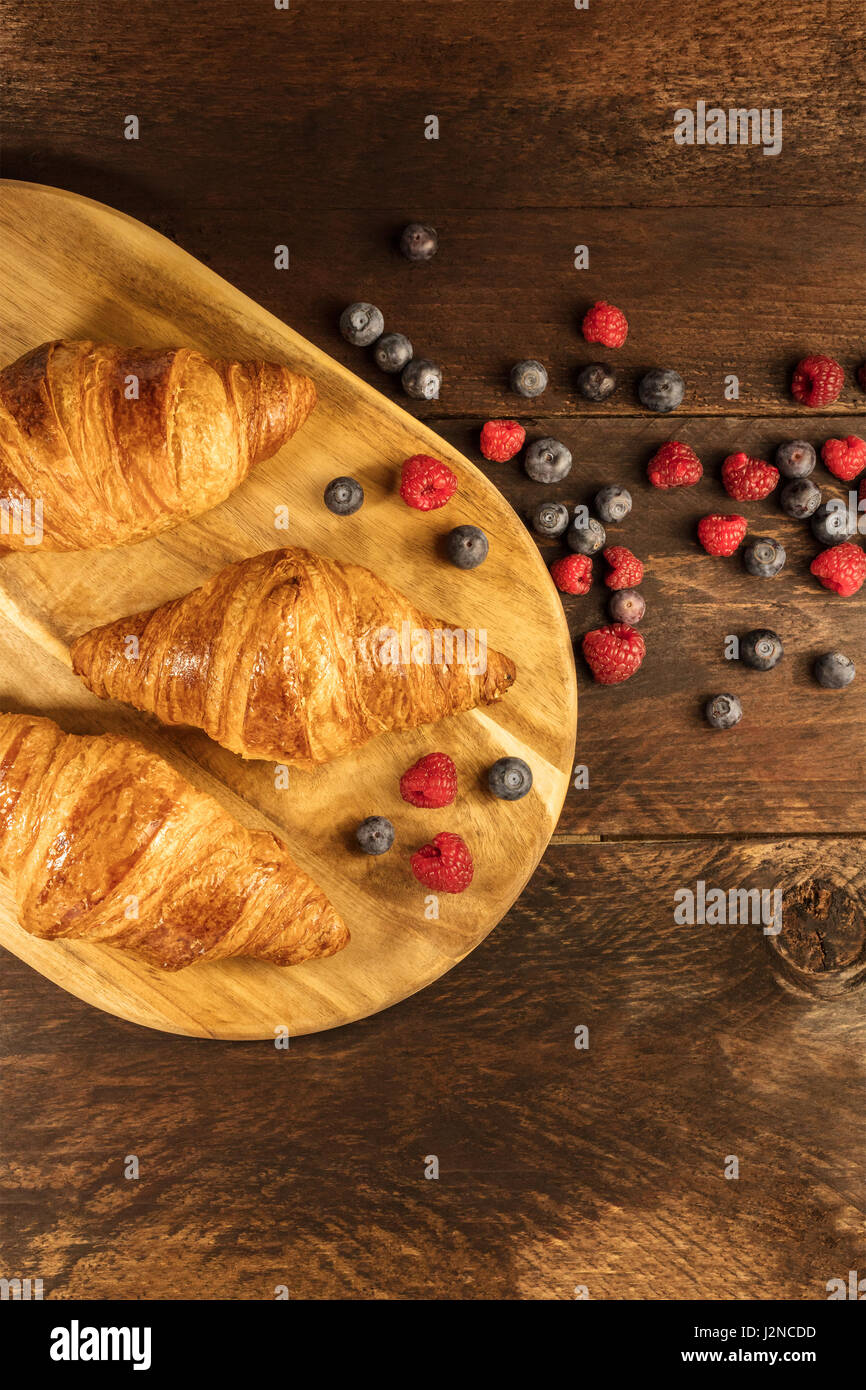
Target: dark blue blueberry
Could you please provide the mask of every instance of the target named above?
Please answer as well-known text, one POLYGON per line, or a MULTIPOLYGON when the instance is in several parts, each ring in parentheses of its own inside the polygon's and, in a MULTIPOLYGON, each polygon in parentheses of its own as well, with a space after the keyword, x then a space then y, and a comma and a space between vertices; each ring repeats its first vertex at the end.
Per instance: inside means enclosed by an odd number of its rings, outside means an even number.
POLYGON ((658 413, 667 413, 674 410, 683 402, 685 388, 683 379, 674 369, 658 368, 650 371, 641 378, 638 387, 638 393, 641 403, 647 408, 658 413))
POLYGON ((361 822, 356 831, 356 838, 361 849, 365 854, 374 855, 380 855, 386 853, 392 846, 395 836, 394 826, 389 820, 381 816, 371 816, 361 822))
POLYGON ((606 400, 615 390, 617 383, 617 377, 614 368, 606 363, 593 363, 584 367, 577 376, 577 390, 583 398, 592 402, 600 402, 606 400))
POLYGON ((570 523, 570 512, 564 504, 559 502, 546 501, 539 504, 532 513, 531 522, 533 530, 539 535, 547 537, 557 537, 563 534, 567 530, 570 523))
POLYGON ((390 373, 401 372, 412 359, 413 355, 413 347, 411 342, 404 334, 397 332, 389 332, 381 337, 376 343, 373 354, 376 364, 384 371, 390 373))
POLYGON ((632 498, 630 492, 621 485, 615 484, 603 487, 596 495, 594 505, 599 519, 606 524, 615 524, 624 520, 632 510, 632 498))
POLYGON ((493 764, 488 773, 488 783, 491 793, 498 798, 510 801, 521 799, 531 790, 533 778, 531 770, 524 760, 514 757, 503 757, 493 764))
POLYGON ((847 505, 840 499, 833 498, 818 507, 811 518, 811 531, 816 540, 824 546, 833 546, 846 541, 854 534, 854 530, 847 505))
POLYGON ((783 642, 774 631, 767 629, 755 629, 745 633, 740 642, 740 659, 748 667, 762 671, 766 671, 775 667, 784 654, 783 642))
POLYGON ((816 452, 813 446, 804 440, 795 440, 778 445, 775 456, 775 463, 782 476, 791 479, 798 479, 805 478, 813 472, 816 464, 816 452))
POLYGON ((761 537, 753 540, 744 547, 743 557, 746 570, 754 576, 767 578, 776 576, 786 563, 786 552, 782 544, 773 538, 761 537))
POLYGON ((838 652, 831 652, 821 656, 814 664, 814 674, 819 684, 828 689, 842 689, 853 681, 856 674, 855 664, 848 656, 838 652))
POLYGON ((705 708, 705 715, 708 722, 713 728, 723 730, 731 728, 741 720, 743 713, 741 703, 736 696, 729 694, 720 694, 710 698, 707 702, 705 708))
POLYGON ((438 399, 442 381, 441 368, 435 363, 426 359, 413 359, 402 369, 401 382, 405 393, 414 399, 425 400, 438 399))
POLYGON ((595 554, 602 549, 606 541, 606 535, 603 525, 591 517, 585 527, 577 527, 573 523, 566 535, 566 543, 571 551, 590 556, 595 554))
POLYGON ((808 519, 820 507, 822 494, 819 487, 809 478, 804 476, 794 479, 786 484, 780 493, 780 504, 785 514, 799 520, 808 519))
POLYGON ((339 477, 332 480, 327 486, 324 493, 325 504, 331 512, 337 515, 350 515, 359 510, 364 500, 364 494, 362 486, 354 479, 350 477, 339 477))
POLYGON ((541 395, 548 385, 548 375, 546 370, 540 362, 534 359, 527 359, 514 364, 510 376, 511 388, 519 395, 531 398, 541 395))
POLYGON ((572 455, 569 449, 559 441, 550 437, 534 440, 526 449, 524 456, 524 466, 528 476, 537 482, 548 484, 560 481, 568 474, 572 466, 572 455))
POLYGON ((610 616, 614 622, 637 626, 641 621, 645 613, 646 604, 642 594, 636 589, 621 589, 611 593, 608 606, 610 616))
POLYGON ((487 556, 489 548, 488 539, 482 530, 472 525, 462 525, 453 529, 447 536, 447 549, 448 557, 455 566, 462 569, 472 569, 482 564, 487 556))
POLYGON ((435 229, 429 225, 416 222, 407 225, 402 232, 400 240, 400 251, 409 260, 414 262, 429 261, 435 255, 438 248, 438 235, 435 229))
POLYGON ((378 339, 384 331, 384 320, 381 311, 375 306, 366 302, 355 302, 347 307, 343 312, 340 319, 340 331, 346 340, 355 346, 368 346, 378 339))

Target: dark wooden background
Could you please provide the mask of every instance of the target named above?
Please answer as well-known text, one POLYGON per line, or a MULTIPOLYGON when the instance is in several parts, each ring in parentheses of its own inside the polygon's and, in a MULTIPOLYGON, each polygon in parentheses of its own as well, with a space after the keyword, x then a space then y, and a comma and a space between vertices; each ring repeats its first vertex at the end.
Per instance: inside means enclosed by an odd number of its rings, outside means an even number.
MULTIPOLYGON (((335 331, 344 303, 369 297, 447 372, 441 400, 417 411, 477 460, 477 430, 487 415, 520 414, 531 433, 556 433, 575 451, 573 474, 550 494, 576 503, 612 479, 632 487, 635 513, 616 535, 647 561, 647 662, 622 689, 593 688, 581 663, 578 760, 590 769, 590 790, 570 792, 558 833, 523 899, 470 959, 415 999, 348 1029, 273 1046, 196 1042, 149 1033, 91 1010, 4 954, 2 978, 2 1126, 7 1212, 1 1274, 43 1278, 46 1297, 267 1299, 284 1283, 295 1297, 571 1299, 582 1284, 593 1298, 826 1298, 826 1281, 863 1265, 863 983, 866 978, 866 603, 826 595, 807 574, 815 545, 773 502, 746 505, 755 529, 785 539, 790 564, 775 582, 748 580, 737 562, 705 558, 694 544, 694 520, 723 503, 717 465, 734 448, 763 452, 796 435, 866 434, 866 398, 852 379, 866 352, 864 265, 864 9, 854 0, 620 6, 600 0, 577 12, 568 0, 293 0, 287 13, 265 0, 170 6, 146 0, 9 1, 7 9, 3 173, 94 196, 157 227, 386 392, 393 386, 335 331), (783 108, 783 153, 674 146, 673 110, 697 102, 783 108), (722 887, 783 887, 786 926, 776 939, 753 927, 678 927, 673 920, 673 893, 702 879, 722 887), (594 355, 577 332, 582 310, 598 296, 622 305, 631 321, 620 392, 601 408, 578 401, 573 376, 594 355), (850 374, 840 403, 824 416, 798 409, 786 390, 792 362, 814 350, 834 353, 850 374), (663 495, 645 485, 644 463, 657 442, 673 436, 693 442, 708 468, 699 490, 663 495), (771 675, 743 672, 723 661, 723 637, 760 624, 780 630, 788 655, 771 675), (637 375, 657 364, 677 366, 688 383, 688 402, 673 421, 646 417, 633 396, 637 375), (808 675, 812 655, 831 646, 848 650, 861 667, 856 685, 842 695, 820 691, 808 675), (413 217, 436 224, 442 249, 431 265, 407 265, 394 250, 395 233, 413 217), (542 401, 523 404, 507 392, 507 367, 523 355, 546 361, 552 382, 542 401), (739 689, 747 716, 729 736, 711 734, 699 715, 707 693, 739 689), (573 246, 590 246, 590 269, 573 269, 573 246), (725 374, 739 375, 740 400, 724 401, 725 374), (290 270, 274 270, 275 244, 290 246, 290 270), (140 140, 123 139, 126 115, 140 117, 140 140), (426 115, 439 115, 440 140, 424 140, 426 115), (140 1157, 140 1179, 123 1178, 125 1155, 140 1157), (439 1157, 439 1181, 423 1177, 429 1154, 439 1157), (739 1180, 724 1178, 727 1155, 739 1157, 739 1180), (574 1048, 577 1026, 589 1027, 589 1050, 574 1048)), ((520 512, 545 492, 509 463, 486 468, 520 512)), ((565 603, 576 637, 604 611, 601 591, 565 603)))

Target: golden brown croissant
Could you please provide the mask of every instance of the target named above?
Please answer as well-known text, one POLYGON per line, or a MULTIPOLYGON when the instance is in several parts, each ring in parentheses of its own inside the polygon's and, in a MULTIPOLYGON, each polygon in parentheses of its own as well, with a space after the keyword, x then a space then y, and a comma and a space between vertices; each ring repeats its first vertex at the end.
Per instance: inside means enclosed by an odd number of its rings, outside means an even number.
POLYGON ((231 565, 187 596, 88 632, 73 642, 73 669, 98 696, 115 698, 157 715, 165 724, 197 726, 225 747, 247 758, 264 758, 301 766, 329 761, 359 747, 382 731, 409 729, 497 699, 516 677, 510 659, 486 647, 486 633, 462 630, 424 614, 395 589, 361 566, 328 560, 296 547, 260 555, 231 565))
POLYGON ((132 740, 116 736, 84 737, 64 734, 50 719, 0 713, 0 869, 10 881, 25 930, 47 939, 76 939, 129 949, 154 965, 173 971, 195 962, 247 955, 285 966, 333 954, 348 943, 349 932, 320 889, 293 861, 275 835, 242 827, 213 798, 195 789, 174 768, 132 740))
POLYGON ((99 346, 87 341, 54 341, 36 348, 0 372, 0 545, 16 550, 30 547, 40 511, 38 544, 51 551, 113 547, 158 533, 219 504, 241 483, 253 465, 277 452, 303 423, 316 401, 315 387, 309 379, 271 362, 210 360, 189 349, 152 350, 99 346))

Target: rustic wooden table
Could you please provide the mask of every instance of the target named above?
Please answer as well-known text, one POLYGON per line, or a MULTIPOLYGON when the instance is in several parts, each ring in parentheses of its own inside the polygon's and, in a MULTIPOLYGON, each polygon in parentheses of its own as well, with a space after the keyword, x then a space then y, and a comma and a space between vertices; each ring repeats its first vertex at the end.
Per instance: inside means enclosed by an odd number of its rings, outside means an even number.
MULTIPOLYGON (((578 753, 590 786, 572 791, 550 849, 520 903, 470 959, 424 993, 357 1026, 274 1046, 189 1041, 147 1032, 91 1010, 4 954, 2 1132, 10 1212, 0 1273, 43 1278, 46 1297, 269 1299, 282 1284, 296 1297, 571 1299, 582 1286, 591 1298, 826 1298, 826 1282, 863 1263, 862 1045, 866 939, 866 600, 831 597, 807 573, 815 545, 773 502, 747 505, 754 528, 785 540, 789 566, 772 584, 746 577, 738 562, 705 558, 694 543, 695 518, 724 502, 717 465, 732 448, 766 452, 782 439, 866 432, 866 400, 852 374, 865 355, 862 83, 864 12, 855 0, 650 5, 468 0, 299 0, 176 6, 112 0, 62 6, 21 0, 8 12, 4 174, 92 195, 155 226, 386 392, 392 385, 335 331, 341 307, 369 297, 448 373, 441 400, 417 412, 478 461, 477 428, 486 417, 507 414, 569 443, 577 464, 553 496, 585 502, 602 481, 626 481, 636 504, 622 539, 648 562, 645 667, 623 688, 593 688, 581 663, 578 753), (783 151, 674 144, 674 110, 702 102, 783 110, 783 151), (624 306, 631 324, 620 391, 606 406, 588 407, 573 390, 577 367, 599 355, 578 334, 580 314, 598 296, 624 306), (781 887, 784 929, 676 924, 674 893, 702 881, 721 888, 781 887), (837 355, 849 377, 842 399, 825 415, 798 409, 786 389, 792 363, 816 349, 837 355), (695 444, 708 472, 694 492, 654 493, 643 470, 654 443, 675 436, 695 444), (676 365, 688 383, 688 404, 673 420, 646 417, 634 398, 634 380, 652 364, 676 365), (759 624, 779 629, 788 654, 771 676, 728 666, 723 638, 759 624), (862 665, 857 683, 842 695, 819 690, 808 673, 815 652, 844 648, 862 665), (407 265, 394 250, 395 232, 412 217, 436 224, 442 248, 431 265, 407 265), (507 391, 507 366, 527 355, 549 364, 550 389, 530 408, 507 391), (731 735, 710 733, 699 714, 706 694, 735 686, 747 715, 731 735), (290 247, 289 271, 274 269, 275 245, 290 247), (128 115, 139 116, 139 140, 123 138, 128 115), (589 269, 574 268, 575 246, 589 247, 589 269), (139 1157, 139 1179, 123 1176, 129 1154, 139 1157), (740 378, 737 401, 723 394, 730 373, 740 378)), ((522 513, 545 491, 510 463, 486 468, 522 513)), ((575 636, 599 621, 603 598, 566 599, 575 636)))

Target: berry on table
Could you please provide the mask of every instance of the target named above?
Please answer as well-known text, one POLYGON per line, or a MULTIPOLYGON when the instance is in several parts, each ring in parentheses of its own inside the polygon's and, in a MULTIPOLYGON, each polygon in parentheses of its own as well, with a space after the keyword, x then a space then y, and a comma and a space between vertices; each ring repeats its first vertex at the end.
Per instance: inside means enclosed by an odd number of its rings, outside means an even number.
POLYGON ((832 498, 817 507, 810 521, 811 531, 816 541, 825 546, 834 546, 850 539, 856 530, 846 503, 840 499, 832 498))
POLYGON ((644 616, 646 608, 645 598, 637 589, 620 589, 612 592, 609 599, 608 608, 609 614, 614 623, 623 623, 632 626, 638 625, 644 616))
POLYGON ((616 388, 617 382, 617 376, 613 367, 606 363, 591 363, 581 369, 577 377, 576 383, 579 394, 585 399, 592 402, 602 402, 611 396, 616 388))
POLYGON ((509 801, 516 801, 527 795, 533 784, 532 772, 526 762, 517 757, 503 757, 492 765, 488 773, 488 787, 492 794, 497 798, 509 801))
POLYGON ((816 464, 816 451, 810 443, 802 440, 795 440, 778 445, 775 456, 775 463, 783 477, 790 478, 803 478, 812 473, 816 464))
POLYGON ((596 682, 605 685, 618 684, 630 678, 640 668, 646 652, 645 642, 634 626, 626 623, 616 623, 588 632, 582 640, 582 651, 596 682))
POLYGON ((818 578, 824 587, 844 597, 851 596, 860 590, 866 580, 866 555, 860 547, 850 542, 845 542, 820 553, 813 561, 810 567, 811 573, 818 578))
POLYGON ((830 439, 823 445, 821 453, 823 463, 836 478, 847 482, 854 481, 866 467, 866 442, 860 436, 850 435, 845 439, 830 439))
POLYGON ((591 517, 585 527, 578 527, 573 522, 566 535, 566 543, 571 551, 584 555, 590 556, 596 554, 606 544, 606 533, 601 523, 591 517))
POLYGON ((785 485, 780 494, 780 505, 785 514, 795 519, 804 520, 812 516, 821 505, 822 494, 819 487, 808 476, 793 479, 785 485))
POLYGON ((628 323, 623 311, 604 301, 597 301, 585 314, 582 321, 582 332, 585 340, 590 343, 599 343, 606 347, 619 348, 625 343, 628 332, 628 323))
POLYGON ((769 629, 753 629, 745 634, 740 641, 740 660, 748 667, 762 671, 773 669, 784 654, 783 644, 778 634, 769 629))
POLYGON ((556 561, 550 568, 551 576, 559 592, 582 596, 590 590, 592 579, 592 562, 588 556, 580 554, 571 554, 556 561))
POLYGON ((699 482, 703 475, 703 467, 697 455, 691 447, 680 441, 673 440, 662 445, 651 458, 647 467, 647 472, 650 483, 655 487, 664 489, 683 486, 690 486, 699 482))
POLYGON ((537 482, 548 484, 560 481, 568 474, 572 466, 572 453, 562 442, 550 437, 546 437, 534 441, 527 447, 524 458, 524 466, 528 476, 537 482))
POLYGON ((525 429, 519 422, 512 420, 490 420, 483 425, 480 437, 480 450, 483 456, 490 461, 499 462, 508 462, 520 451, 525 441, 525 429))
POLYGON ((640 402, 648 409, 658 413, 668 413, 679 407, 683 400, 685 391, 685 384, 680 374, 671 368, 656 368, 646 373, 641 379, 638 385, 638 394, 640 402))
POLYGON ((457 772, 453 760, 445 753, 435 752, 423 756, 402 775, 399 786, 402 799, 416 807, 427 808, 441 808, 454 803, 457 793, 457 772))
POLYGON ((406 504, 418 510, 427 511, 437 509, 445 505, 457 490, 458 484, 456 476, 444 463, 430 456, 419 454, 405 460, 402 466, 400 494, 406 504))
POLYGON ((483 563, 487 556, 489 548, 487 536, 481 529, 472 525, 462 525, 453 529, 448 535, 446 543, 448 558, 459 569, 474 569, 483 563))
POLYGON ((547 537, 554 538, 563 534, 568 529, 570 522, 570 513, 565 504, 558 502, 546 501, 538 504, 531 515, 531 525, 536 534, 547 537))
POLYGON ((800 361, 794 369, 791 385, 791 393, 798 402, 812 408, 820 408, 835 402, 841 393, 844 383, 844 371, 836 360, 826 355, 810 355, 800 361))
POLYGON ((380 816, 371 816, 361 822, 356 831, 356 837, 361 850, 367 855, 380 855, 386 853, 392 846, 395 836, 394 826, 387 818, 380 816))
POLYGON ((708 554, 720 556, 730 556, 737 550, 745 537, 747 529, 747 519, 738 515, 710 514, 699 520, 697 528, 698 540, 708 554))
POLYGON ((603 553, 610 570, 605 579, 606 586, 612 590, 637 588, 643 580, 644 564, 625 546, 613 546, 605 549, 603 553))
POLYGON ((768 537, 761 537, 753 540, 744 548, 743 557, 746 570, 755 577, 770 578, 778 574, 784 566, 787 558, 785 549, 779 541, 768 537))
POLYGON ((630 492, 620 484, 612 484, 604 487, 597 492, 594 502, 594 506, 600 520, 607 524, 615 524, 624 520, 632 510, 632 498, 630 492))
POLYGON ((457 894, 463 892, 473 880, 474 868, 470 851, 460 836, 449 832, 442 832, 413 855, 410 862, 413 875, 419 882, 435 891, 457 894))
POLYGON ((416 358, 407 363, 401 374, 401 382, 404 392, 413 399, 432 400, 439 398, 442 381, 442 371, 438 365, 430 360, 421 358, 416 358))
POLYGON ((377 340, 384 331, 384 319, 380 310, 375 306, 366 302, 355 302, 347 307, 341 315, 339 325, 342 336, 350 343, 357 346, 368 346, 377 340))
POLYGON ((774 490, 779 481, 779 470, 764 460, 746 455, 743 451, 727 456, 723 463, 721 474, 723 486, 730 496, 736 500, 763 500, 774 490))
POLYGON ((830 652, 824 654, 815 661, 813 669, 816 680, 823 687, 829 689, 842 689, 848 685, 854 680, 856 673, 856 668, 852 659, 840 652, 830 652))
POLYGON ((404 257, 413 262, 429 261, 435 255, 438 248, 438 234, 432 226, 416 222, 408 224, 403 230, 400 239, 400 250, 404 257))
POLYGON ((705 705, 705 716, 711 727, 721 730, 727 730, 740 722, 743 714, 741 703, 736 696, 729 694, 719 694, 710 698, 705 705))
POLYGON ((362 506, 364 499, 363 487, 353 478, 345 476, 333 479, 327 486, 324 492, 324 501, 327 508, 334 514, 343 516, 354 514, 362 506))
POLYGON ((512 367, 510 375, 510 382, 512 390, 523 397, 532 398, 542 395, 548 384, 548 375, 544 366, 538 361, 534 359, 526 359, 518 362, 512 367))
POLYGON ((379 368, 388 373, 400 373, 413 358, 413 345, 406 335, 398 332, 389 332, 381 336, 376 343, 373 353, 374 360, 379 368))

